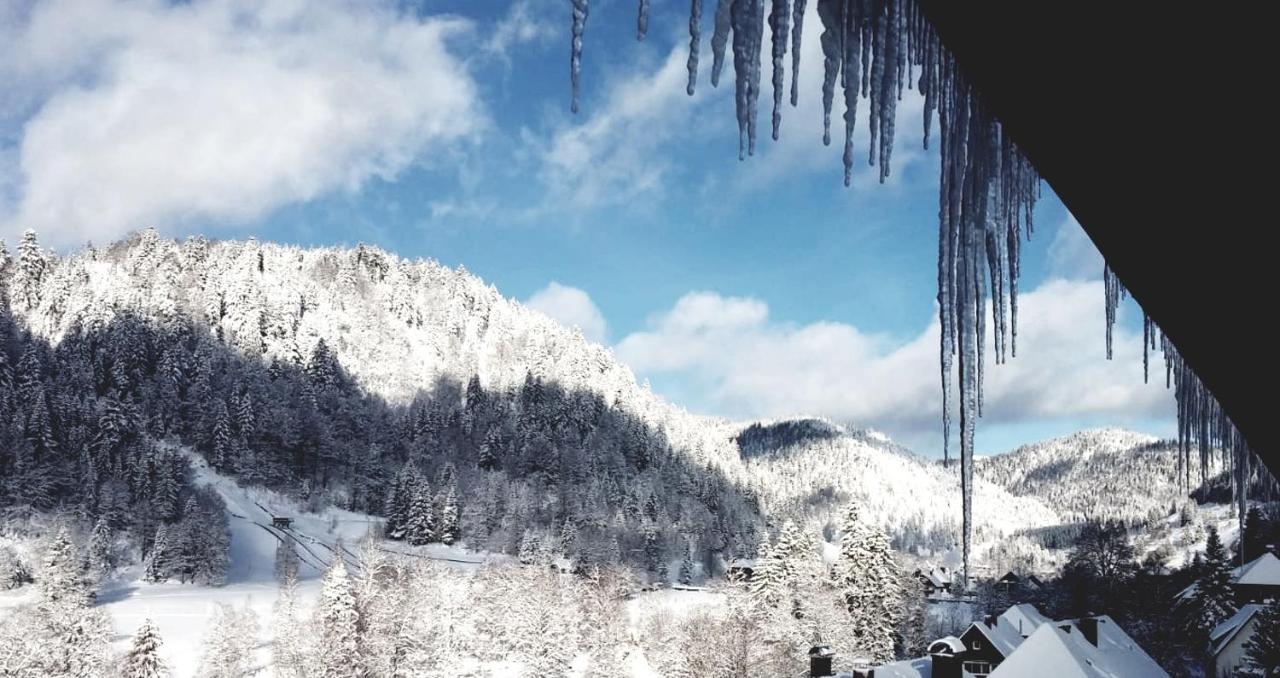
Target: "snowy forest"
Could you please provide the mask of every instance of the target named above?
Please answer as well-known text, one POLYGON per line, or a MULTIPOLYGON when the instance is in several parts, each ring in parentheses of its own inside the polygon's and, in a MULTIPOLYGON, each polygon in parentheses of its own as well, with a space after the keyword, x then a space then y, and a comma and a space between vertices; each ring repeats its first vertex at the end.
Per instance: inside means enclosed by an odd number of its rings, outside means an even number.
POLYGON ((65 257, 43 250, 29 231, 0 271, 5 309, 0 318, 1 502, 0 582, 26 597, 3 609, 1 675, 154 675, 369 675, 484 675, 513 666, 535 675, 787 675, 800 670, 813 643, 830 644, 842 660, 890 661, 920 655, 929 642, 1019 601, 1062 617, 1106 609, 1174 675, 1196 660, 1196 639, 1236 610, 1226 591, 1231 555, 1252 558, 1277 540, 1275 519, 1255 511, 1233 545, 1218 534, 1232 529, 1229 483, 1210 473, 1202 487, 1183 484, 1177 443, 1114 429, 1087 431, 980 460, 975 482, 977 588, 942 605, 911 573, 944 562, 956 566, 961 532, 955 465, 921 458, 882 434, 813 418, 737 424, 686 413, 658 399, 603 349, 495 292, 472 275, 428 261, 406 262, 375 248, 307 250, 250 241, 165 240, 146 230, 103 249, 90 247, 65 257), (161 627, 141 619, 126 650, 113 642, 109 607, 126 604, 130 577, 160 593, 173 586, 241 590, 236 560, 270 558, 271 600, 214 603, 200 638, 181 638, 200 665, 163 668, 161 627), (328 531, 333 558, 317 554, 316 531, 275 532, 250 520, 265 500, 328 531), (994 587, 993 578, 1006 570, 1044 577, 1035 591, 994 587), (1153 606, 1194 582, 1217 598, 1153 606), (656 604, 664 590, 671 596, 708 597, 709 604, 656 604), (257 538, 267 545, 254 554, 234 544, 257 538), (1160 618, 1184 619, 1172 631, 1160 618))

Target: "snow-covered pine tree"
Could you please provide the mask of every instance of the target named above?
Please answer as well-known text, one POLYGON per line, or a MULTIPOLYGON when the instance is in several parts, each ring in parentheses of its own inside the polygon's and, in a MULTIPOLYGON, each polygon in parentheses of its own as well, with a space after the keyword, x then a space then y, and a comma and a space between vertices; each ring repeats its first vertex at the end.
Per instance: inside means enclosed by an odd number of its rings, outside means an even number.
POLYGON ((114 567, 113 548, 113 534, 109 524, 105 519, 99 518, 90 537, 87 559, 88 569, 95 577, 100 578, 106 575, 114 567))
POLYGON ((20 611, 13 616, 25 620, 21 644, 29 646, 29 675, 52 675, 91 678, 108 672, 111 636, 110 621, 101 610, 90 607, 93 596, 90 584, 83 574, 83 562, 65 525, 56 534, 46 550, 38 584, 40 597, 33 609, 20 611))
POLYGON ((692 543, 686 544, 686 546, 680 569, 678 575, 678 581, 685 586, 693 584, 696 569, 693 556, 694 549, 692 543))
POLYGON ((499 455, 502 444, 500 434, 496 427, 492 427, 486 434, 480 446, 478 456, 478 466, 483 470, 489 471, 496 470, 501 466, 499 455))
POLYGON ((215 468, 225 471, 233 469, 234 460, 233 458, 234 448, 229 414, 225 402, 219 401, 215 407, 214 427, 211 433, 212 449, 212 462, 215 468))
POLYGON ((1196 582, 1196 589, 1191 601, 1192 609, 1190 620, 1192 630, 1202 635, 1206 634, 1222 621, 1234 614, 1236 610, 1231 586, 1232 572, 1224 546, 1215 527, 1209 525, 1203 569, 1196 582))
POLYGON ((41 283, 45 276, 48 264, 41 249, 35 231, 28 229, 24 232, 17 249, 18 254, 11 289, 11 303, 15 309, 22 310, 35 309, 40 303, 41 283))
POLYGON ((899 571, 889 547, 888 538, 880 530, 864 521, 861 516, 861 507, 854 501, 847 508, 841 523, 842 534, 839 560, 836 566, 837 574, 850 617, 851 632, 861 654, 877 661, 887 661, 893 658, 894 635, 902 596, 899 571))
POLYGON ((520 563, 528 565, 540 562, 545 556, 545 550, 541 539, 539 535, 531 530, 526 530, 521 539, 517 557, 520 563))
POLYGON ((1252 638, 1246 644, 1245 648, 1248 659, 1255 667, 1263 671, 1263 675, 1272 678, 1280 675, 1280 600, 1273 600, 1257 613, 1258 617, 1252 638))
POLYGON ((170 576, 170 560, 169 525, 162 522, 157 528, 151 549, 144 562, 144 580, 151 582, 161 582, 167 580, 170 576))
POLYGON ((83 573, 83 563, 68 528, 63 526, 58 531, 46 549, 38 583, 42 603, 48 605, 64 605, 78 607, 86 607, 91 603, 94 595, 91 583, 83 573))
POLYGON ((456 485, 450 483, 440 503, 440 509, 437 534, 438 540, 445 545, 450 545, 457 541, 460 537, 459 509, 456 485))
POLYGON ((164 678, 170 674, 165 661, 159 656, 159 649, 162 643, 160 636, 151 619, 146 618, 134 637, 131 646, 123 660, 121 671, 121 678, 164 678))
POLYGON ((323 579, 321 594, 316 609, 316 629, 318 637, 317 675, 323 678, 349 678, 360 675, 363 666, 360 651, 359 631, 361 622, 354 587, 342 558, 335 558, 323 579))
POLYGON ((198 678, 239 678, 248 674, 252 666, 257 639, 258 623, 256 613, 248 607, 237 609, 229 605, 219 604, 215 610, 214 617, 204 638, 204 651, 196 674, 198 678))
POLYGON ((273 675, 279 678, 305 678, 307 674, 307 655, 301 621, 298 616, 297 587, 296 572, 294 577, 290 577, 281 581, 278 599, 273 605, 272 622, 271 666, 273 675))
POLYGON ((430 489, 425 480, 419 480, 414 487, 414 493, 408 507, 404 522, 404 529, 405 539, 411 544, 416 546, 436 541, 437 537, 436 529, 437 525, 432 497, 430 489))

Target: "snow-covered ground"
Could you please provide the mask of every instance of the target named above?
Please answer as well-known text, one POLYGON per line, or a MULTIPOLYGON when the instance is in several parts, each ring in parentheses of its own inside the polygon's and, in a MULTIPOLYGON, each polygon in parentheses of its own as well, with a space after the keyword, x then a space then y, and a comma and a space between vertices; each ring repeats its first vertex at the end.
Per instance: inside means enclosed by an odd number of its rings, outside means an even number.
MULTIPOLYGON (((97 602, 112 618, 116 649, 123 652, 145 618, 152 618, 163 642, 161 653, 178 678, 194 675, 200 659, 203 637, 219 603, 254 610, 259 621, 256 666, 265 671, 270 659, 271 609, 279 594, 274 569, 277 544, 283 539, 293 540, 300 558, 298 598, 306 615, 319 594, 321 575, 337 553, 342 553, 349 567, 359 569, 359 544, 379 519, 334 508, 316 514, 303 511, 293 502, 266 490, 242 487, 212 470, 199 455, 189 454, 196 483, 214 487, 227 505, 230 534, 230 563, 226 585, 215 587, 170 582, 155 584, 142 581, 137 567, 122 572, 102 586, 97 602), (270 527, 275 516, 292 518, 292 527, 288 531, 270 527)), ((384 541, 378 547, 408 557, 432 558, 462 568, 473 568, 485 561, 485 555, 436 544, 415 548, 384 541)), ((0 592, 0 611, 34 601, 36 587, 29 586, 16 591, 0 592)))

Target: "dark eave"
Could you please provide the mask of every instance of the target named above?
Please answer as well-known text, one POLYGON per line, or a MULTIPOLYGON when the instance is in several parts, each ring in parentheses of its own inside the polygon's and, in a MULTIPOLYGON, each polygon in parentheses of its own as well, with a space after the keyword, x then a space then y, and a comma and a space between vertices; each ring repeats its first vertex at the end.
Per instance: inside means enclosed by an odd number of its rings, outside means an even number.
MULTIPOLYGON (((1280 423, 1280 374, 1272 357, 1280 348, 1270 327, 1280 308, 1275 257, 1280 187, 1265 186, 1275 178, 1275 121, 1261 105, 1274 91, 1275 75, 1265 72, 1274 57, 1265 46, 1274 43, 1262 6, 1231 3, 1192 5, 1116 2, 976 2, 956 0, 921 0, 926 12, 985 102, 1082 225, 1132 294, 1167 333, 1276 476, 1280 476, 1276 431, 1280 423)), ((1152 380, 1164 380, 1163 360, 1153 355, 1152 380)), ((1098 341, 1103 341, 1104 323, 1097 318, 1098 341)), ((1036 360, 1026 353, 1017 360, 1036 360)))

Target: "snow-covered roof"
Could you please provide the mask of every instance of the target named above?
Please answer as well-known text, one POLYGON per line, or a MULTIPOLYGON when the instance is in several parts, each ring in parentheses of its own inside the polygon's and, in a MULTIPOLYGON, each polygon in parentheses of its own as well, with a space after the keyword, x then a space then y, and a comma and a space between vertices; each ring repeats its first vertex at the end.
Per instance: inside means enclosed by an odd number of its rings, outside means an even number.
POLYGON ((1220 623, 1209 634, 1211 653, 1215 656, 1247 625, 1249 621, 1263 606, 1251 603, 1243 606, 1234 615, 1220 623))
POLYGON ((1076 621, 1042 624, 1010 655, 990 674, 991 678, 1013 678, 1044 675, 1045 667, 1053 667, 1053 676, 1063 678, 1151 678, 1168 677, 1167 673, 1148 655, 1108 616, 1102 616, 1098 619, 1098 641, 1096 646, 1083 636, 1076 621))
POLYGON ((876 667, 873 674, 877 678, 932 678, 932 661, 930 657, 923 657, 900 661, 876 667))
POLYGON ((994 618, 993 622, 989 625, 986 620, 980 620, 973 623, 970 628, 975 629, 984 636, 1001 655, 1008 658, 1025 639, 1016 626, 1002 616, 994 618))
POLYGON ((1034 605, 1027 603, 1021 603, 1012 606, 999 616, 1020 632, 1020 636, 1027 637, 1041 625, 1053 621, 1041 613, 1034 605))
POLYGON ((1234 583, 1246 585, 1280 586, 1280 558, 1270 552, 1266 552, 1261 556, 1246 564, 1238 570, 1234 583))
POLYGON ((963 653, 965 649, 964 643, 958 638, 954 636, 946 636, 930 643, 929 648, 930 653, 939 653, 945 651, 938 645, 942 645, 953 654, 963 653))
POLYGON ((949 574, 946 567, 939 567, 926 571, 918 569, 917 574, 928 580, 934 587, 941 588, 948 586, 951 582, 949 574))

